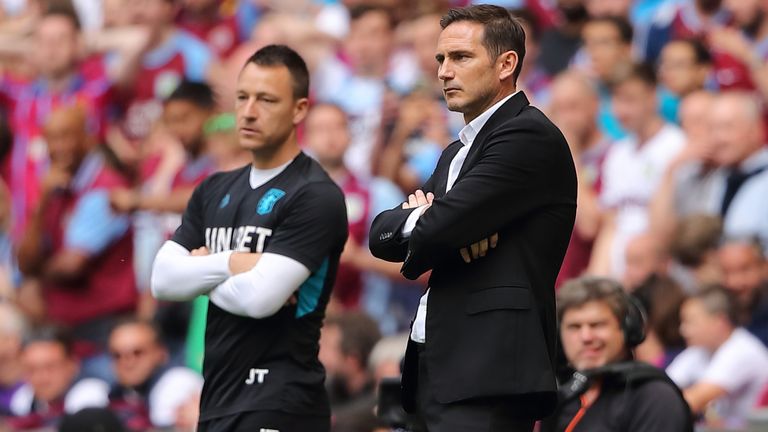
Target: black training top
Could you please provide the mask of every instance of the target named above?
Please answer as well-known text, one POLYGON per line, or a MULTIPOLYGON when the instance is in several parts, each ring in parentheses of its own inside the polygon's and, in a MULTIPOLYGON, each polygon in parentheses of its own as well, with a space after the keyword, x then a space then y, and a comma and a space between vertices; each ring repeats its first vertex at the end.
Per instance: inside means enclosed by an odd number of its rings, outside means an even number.
POLYGON ((190 200, 182 221, 172 240, 191 250, 204 246, 212 253, 229 250, 278 254, 297 260, 312 272, 296 293, 296 304, 287 304, 271 317, 256 319, 234 315, 210 303, 208 309, 203 372, 205 380, 201 404, 201 421, 247 411, 270 410, 302 415, 329 415, 328 399, 324 387, 324 370, 317 358, 322 321, 348 231, 343 193, 314 160, 301 153, 278 175, 255 189, 250 186, 250 166, 234 171, 212 175, 197 187, 190 200))

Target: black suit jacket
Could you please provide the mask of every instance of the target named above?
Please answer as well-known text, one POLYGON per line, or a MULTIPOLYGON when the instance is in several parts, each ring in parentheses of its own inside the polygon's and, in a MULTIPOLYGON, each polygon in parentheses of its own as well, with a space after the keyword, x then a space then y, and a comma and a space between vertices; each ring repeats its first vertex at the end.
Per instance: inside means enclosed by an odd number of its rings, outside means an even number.
MULTIPOLYGON (((520 92, 508 100, 490 117, 475 139, 452 189, 446 193, 449 164, 462 145, 458 140, 445 149, 432 176, 423 187, 424 192, 433 192, 436 197, 431 207, 420 218, 409 238, 402 237, 402 227, 412 210, 397 208, 380 213, 373 222, 369 246, 375 256, 389 261, 403 262, 402 273, 411 280, 432 269, 427 309, 425 358, 430 372, 432 390, 441 404, 477 398, 502 397, 511 399, 525 417, 540 418, 553 409, 556 402, 555 362, 556 358, 556 326, 554 284, 572 232, 576 208, 576 174, 569 148, 561 132, 520 92), (499 234, 498 246, 485 256, 468 264, 461 259, 459 249, 495 234, 499 234)), ((403 405, 410 412, 415 408, 417 360, 414 343, 409 343, 403 373, 403 405)))

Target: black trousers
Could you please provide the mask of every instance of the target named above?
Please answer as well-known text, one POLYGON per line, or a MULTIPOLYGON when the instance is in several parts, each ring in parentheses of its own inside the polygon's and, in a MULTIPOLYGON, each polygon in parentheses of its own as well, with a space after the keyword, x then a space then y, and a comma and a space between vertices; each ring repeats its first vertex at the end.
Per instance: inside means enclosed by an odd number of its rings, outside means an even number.
POLYGON ((534 425, 534 420, 518 418, 512 414, 513 410, 508 402, 501 398, 489 398, 446 404, 438 403, 428 384, 430 372, 427 367, 424 358, 423 344, 419 344, 418 389, 417 401, 418 405, 418 415, 423 423, 420 429, 435 432, 532 432, 534 425))
POLYGON ((271 411, 251 411, 200 422, 197 429, 198 432, 319 432, 330 432, 330 418, 320 416, 299 416, 281 412, 271 411))

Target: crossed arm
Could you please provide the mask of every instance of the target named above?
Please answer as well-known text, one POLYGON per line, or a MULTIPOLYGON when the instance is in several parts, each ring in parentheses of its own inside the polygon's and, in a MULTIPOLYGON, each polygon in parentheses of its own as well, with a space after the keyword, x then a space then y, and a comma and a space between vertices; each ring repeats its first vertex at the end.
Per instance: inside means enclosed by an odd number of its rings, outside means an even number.
POLYGON ((179 244, 168 240, 158 253, 154 263, 151 281, 152 294, 160 300, 183 301, 193 299, 200 295, 208 295, 212 303, 232 314, 254 318, 263 318, 272 315, 285 305, 297 289, 310 275, 310 270, 300 262, 282 255, 270 253, 259 254, 234 252, 230 251, 211 254, 204 247, 190 251, 179 244))
POLYGON ((552 193, 542 193, 541 182, 547 182, 541 174, 568 168, 556 153, 550 154, 540 150, 554 147, 546 142, 554 137, 525 130, 517 130, 513 141, 508 133, 499 133, 492 137, 483 149, 480 159, 457 181, 446 195, 433 201, 414 228, 408 242, 409 254, 403 266, 403 273, 406 278, 412 279, 433 268, 434 264, 461 249, 478 242, 474 249, 479 253, 485 243, 484 239, 488 239, 488 246, 498 240, 495 234, 511 223, 544 204, 575 204, 575 196, 571 199, 566 195, 558 196, 552 193))
MULTIPOLYGON (((401 209, 414 209, 407 219, 402 231, 403 236, 409 237, 419 219, 431 206, 434 199, 434 194, 430 192, 425 193, 420 189, 409 195, 408 200, 401 205, 401 209)), ((475 260, 485 256, 489 249, 495 248, 498 243, 498 233, 495 233, 489 237, 483 239, 468 246, 460 248, 458 251, 465 263, 470 263, 473 259, 475 260)))

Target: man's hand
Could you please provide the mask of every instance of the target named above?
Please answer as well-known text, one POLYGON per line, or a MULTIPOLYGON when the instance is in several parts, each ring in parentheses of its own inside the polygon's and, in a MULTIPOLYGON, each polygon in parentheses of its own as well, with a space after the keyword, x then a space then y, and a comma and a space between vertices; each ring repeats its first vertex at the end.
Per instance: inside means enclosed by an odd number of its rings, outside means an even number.
POLYGON ((137 210, 140 198, 138 192, 132 189, 124 188, 118 188, 110 192, 110 206, 116 211, 120 213, 130 213, 137 210))
POLYGON ((422 214, 430 207, 434 199, 434 195, 431 191, 425 195, 423 191, 417 189, 414 193, 409 195, 408 201, 403 203, 402 206, 403 209, 413 209, 418 207, 425 206, 422 211, 422 214))
POLYGON ((499 237, 497 232, 491 236, 473 244, 471 246, 460 249, 460 253, 463 259, 466 263, 470 263, 473 259, 477 259, 485 256, 489 249, 493 249, 497 246, 499 237))

